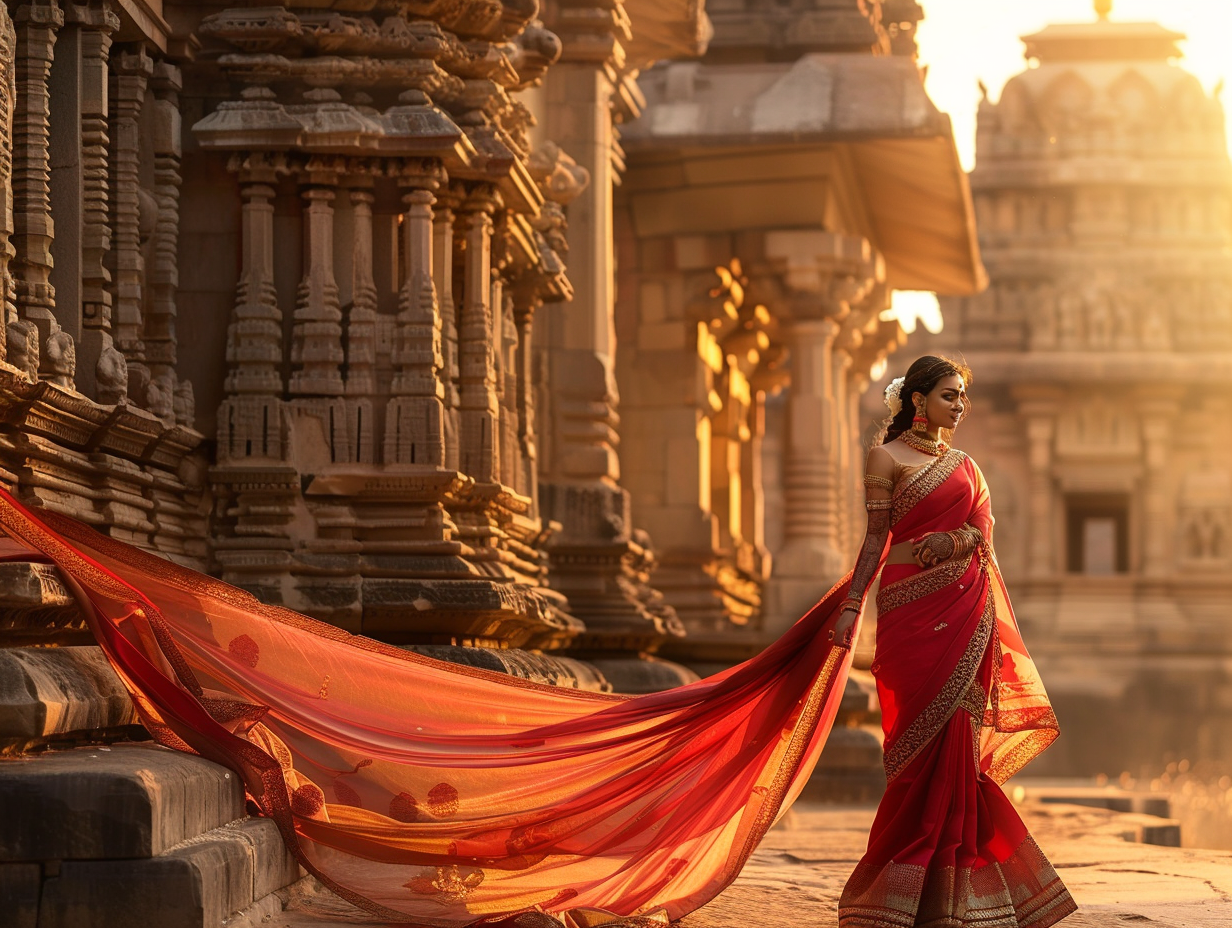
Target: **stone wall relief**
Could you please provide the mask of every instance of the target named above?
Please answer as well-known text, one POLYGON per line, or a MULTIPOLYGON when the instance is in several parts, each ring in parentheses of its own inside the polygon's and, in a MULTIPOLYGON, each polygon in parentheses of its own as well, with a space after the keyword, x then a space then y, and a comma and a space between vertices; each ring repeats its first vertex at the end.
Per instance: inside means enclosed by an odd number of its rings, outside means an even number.
POLYGON ((1099 351, 1168 350, 1177 334, 1178 320, 1173 319, 1174 306, 1190 301, 1179 299, 1173 288, 1106 276, 1102 279, 1086 281, 1067 279, 1043 282, 1035 287, 1030 297, 1031 311, 1028 315, 1031 347, 1036 350, 1099 351))
POLYGON ((1066 405, 1058 417, 1056 447, 1058 456, 1083 457, 1110 457, 1122 460, 1139 456, 1141 447, 1139 424, 1124 402, 1109 396, 1096 395, 1086 397, 1081 404, 1066 405))
POLYGON ((1182 483, 1179 502, 1177 547, 1179 564, 1183 567, 1197 569, 1225 569, 1232 560, 1232 474, 1213 469, 1204 468, 1186 474, 1182 483))

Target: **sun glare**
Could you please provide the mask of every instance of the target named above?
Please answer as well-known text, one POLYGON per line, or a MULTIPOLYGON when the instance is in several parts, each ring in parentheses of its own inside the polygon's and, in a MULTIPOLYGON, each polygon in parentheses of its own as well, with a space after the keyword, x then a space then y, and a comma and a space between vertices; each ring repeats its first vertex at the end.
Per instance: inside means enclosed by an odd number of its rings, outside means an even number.
MULTIPOLYGON (((927 88, 937 107, 951 115, 963 164, 969 169, 974 163, 975 118, 983 83, 994 100, 1007 80, 1027 67, 1019 37, 1038 31, 1050 23, 1095 21, 1097 5, 1091 0, 1033 0, 1028 4, 1013 0, 924 0, 925 19, 919 26, 920 60, 928 67, 927 88)), ((1197 77, 1209 93, 1232 76, 1232 57, 1228 53, 1228 36, 1232 34, 1232 3, 1227 0, 1114 0, 1110 17, 1114 21, 1152 21, 1189 36, 1180 46, 1184 56, 1178 63, 1197 77)))

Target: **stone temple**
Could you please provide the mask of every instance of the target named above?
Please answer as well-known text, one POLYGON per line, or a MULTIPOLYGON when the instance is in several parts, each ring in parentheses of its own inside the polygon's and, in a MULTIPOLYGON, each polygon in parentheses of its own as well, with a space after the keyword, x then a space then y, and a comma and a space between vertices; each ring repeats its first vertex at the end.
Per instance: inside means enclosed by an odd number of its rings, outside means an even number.
POLYGON ((1032 67, 1009 81, 994 104, 986 95, 979 108, 976 164, 971 176, 982 253, 992 285, 979 295, 941 300, 946 327, 939 337, 913 336, 912 349, 962 351, 975 371, 975 411, 958 440, 986 470, 997 516, 996 548, 1021 621, 1046 680, 1066 736, 1036 764, 1039 773, 1158 772, 1167 758, 1226 762, 1230 757, 1232 689, 1227 670, 1232 645, 1232 464, 1224 448, 1232 362, 1232 180, 1219 92, 1209 93, 1177 63, 1180 35, 1157 24, 1102 19, 1095 22, 1052 25, 1023 39, 1032 67))
MULTIPOLYGON (((318 0, 258 6, 143 0, 13 0, 0 10, 0 482, 27 505, 73 516, 117 538, 343 628, 440 657, 564 686, 633 692, 660 690, 755 654, 850 568, 862 526, 860 397, 907 336, 882 314, 896 288, 972 297, 984 284, 969 190, 946 118, 927 97, 915 56, 915 0, 453 0, 318 0)), ((144 744, 127 698, 54 572, 40 563, 1 563, 0 584, 0 912, 11 927, 240 925, 277 909, 274 891, 300 878, 269 821, 247 818, 238 779, 215 765, 144 744)), ((854 792, 875 790, 880 748, 860 724, 876 720, 866 684, 856 679, 820 780, 854 792)), ((1185 267, 1196 266, 1205 240, 1186 232, 1185 267)), ((1196 474, 1191 493, 1215 493, 1222 484, 1196 474)))

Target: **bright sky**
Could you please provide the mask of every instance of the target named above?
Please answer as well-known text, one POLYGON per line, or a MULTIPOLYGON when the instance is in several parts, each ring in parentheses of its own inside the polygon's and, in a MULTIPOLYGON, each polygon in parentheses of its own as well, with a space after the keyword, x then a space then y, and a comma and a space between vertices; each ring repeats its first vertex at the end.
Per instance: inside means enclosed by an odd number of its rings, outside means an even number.
MULTIPOLYGON (((927 88, 936 105, 951 116, 962 163, 968 170, 973 166, 976 110, 980 96, 977 83, 983 79, 994 101, 1008 79, 1026 68, 1020 36, 1034 33, 1050 23, 1094 21, 1096 17, 1093 0, 921 0, 926 15, 917 32, 921 63, 928 65, 927 88)), ((1189 36, 1182 44, 1182 66, 1197 76, 1209 92, 1222 78, 1229 85, 1224 99, 1232 105, 1232 0, 1115 0, 1111 19, 1125 21, 1152 21, 1189 36)), ((892 309, 886 315, 898 316, 907 330, 913 332, 917 319, 931 332, 940 331, 942 321, 935 297, 929 293, 895 292, 892 309)), ((1232 119, 1228 119, 1229 133, 1232 138, 1232 119)))
MULTIPOLYGON (((951 115, 962 161, 969 170, 974 160, 975 113, 979 98, 977 82, 982 78, 995 101, 1007 79, 1026 68, 1020 36, 1036 32, 1049 23, 1094 21, 1095 16, 1093 0, 920 0, 926 14, 917 31, 921 63, 928 65, 927 90, 939 108, 951 115)), ((1181 65, 1197 76, 1209 92, 1222 77, 1230 88, 1224 98, 1232 103, 1232 0, 1115 0, 1111 19, 1126 21, 1154 21, 1190 37, 1180 46, 1184 54, 1181 65)))

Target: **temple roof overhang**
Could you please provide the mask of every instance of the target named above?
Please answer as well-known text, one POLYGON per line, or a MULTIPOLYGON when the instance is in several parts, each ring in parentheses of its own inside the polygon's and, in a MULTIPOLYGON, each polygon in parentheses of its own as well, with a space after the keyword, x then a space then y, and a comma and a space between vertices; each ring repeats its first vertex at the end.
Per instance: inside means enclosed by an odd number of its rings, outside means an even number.
POLYGON ((969 186, 957 154, 949 118, 932 105, 912 60, 898 57, 814 54, 790 64, 674 64, 644 74, 639 82, 648 102, 644 115, 621 131, 631 168, 626 188, 639 234, 677 234, 853 224, 884 255, 889 285, 896 289, 929 290, 948 295, 971 295, 985 286, 969 186))

